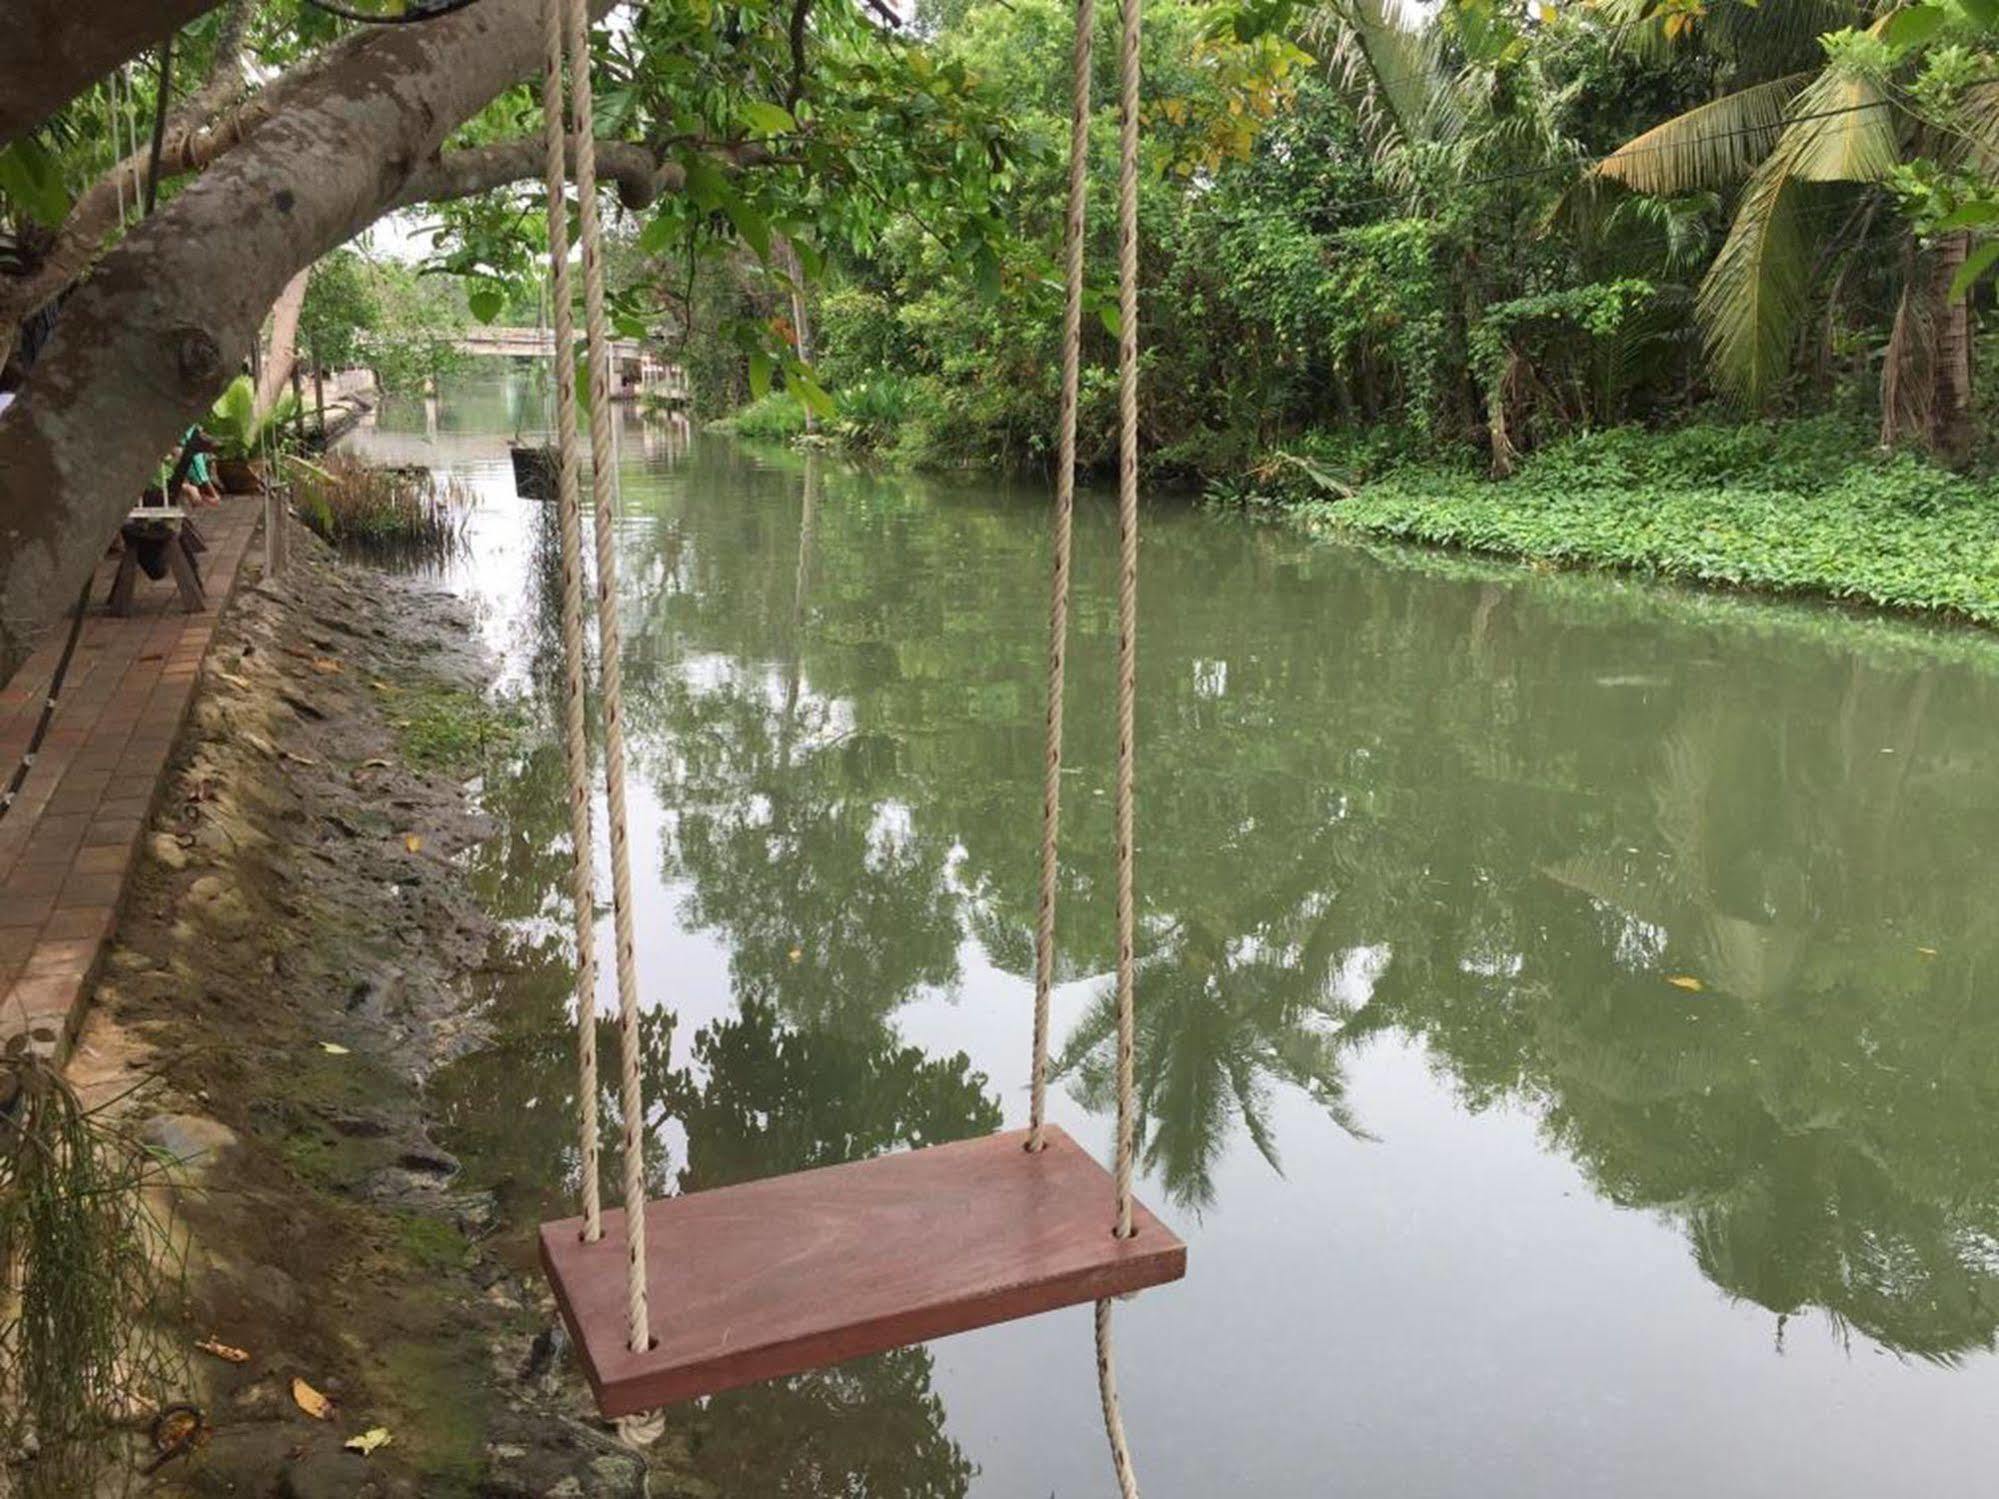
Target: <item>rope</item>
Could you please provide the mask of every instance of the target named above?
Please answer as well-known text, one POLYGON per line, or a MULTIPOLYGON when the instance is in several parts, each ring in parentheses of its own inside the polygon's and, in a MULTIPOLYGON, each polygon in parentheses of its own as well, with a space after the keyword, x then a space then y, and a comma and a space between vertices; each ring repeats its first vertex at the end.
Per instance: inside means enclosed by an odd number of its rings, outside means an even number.
MULTIPOLYGON (((1135 733, 1138 557, 1138 184, 1141 0, 1121 0, 1119 181, 1119 552, 1116 819, 1117 1024, 1116 1063, 1117 1129, 1114 1175, 1116 1236, 1133 1237, 1135 979, 1135 733)), ((1138 1499, 1139 1490, 1123 1426, 1115 1380, 1110 1301, 1098 1301, 1095 1310, 1097 1359, 1102 1412, 1122 1499, 1138 1499)))
POLYGON ((1139 92, 1140 0, 1120 0, 1123 17, 1120 62, 1119 285, 1120 307, 1119 374, 1120 441, 1119 508, 1120 556, 1118 612, 1116 819, 1117 1024, 1116 1086, 1118 1107, 1115 1182, 1118 1237, 1132 1237, 1132 1184, 1134 1153, 1135 932, 1134 855, 1135 813, 1135 726, 1138 558, 1138 502, 1137 175, 1139 92))
POLYGON ((116 170, 122 158, 118 118, 118 82, 121 70, 115 69, 105 77, 107 122, 111 139, 113 184, 116 195, 120 229, 127 228, 129 222, 126 207, 123 175, 116 170))
POLYGON ((553 305, 555 410, 559 457, 558 492, 562 583, 561 622, 564 663, 564 743, 572 850, 571 884, 577 958, 578 1151, 581 1164, 581 1201, 585 1241, 597 1242, 602 1236, 599 1172, 598 1075, 596 1015, 595 893, 590 770, 585 715, 581 527, 573 359, 574 330, 570 280, 563 108, 564 47, 561 3, 551 0, 544 6, 545 62, 543 85, 550 290, 553 305))
POLYGON ((1090 119, 1094 0, 1078 0, 1073 55, 1071 140, 1065 237, 1066 265, 1059 446, 1053 530, 1043 813, 1036 961, 1029 1151, 1043 1150, 1051 993, 1055 961, 1054 937, 1057 884, 1068 602, 1072 541, 1090 119))
POLYGON ((623 1169, 628 1257, 629 1348, 643 1353, 650 1345, 647 1287, 643 1146, 645 1118, 639 1067, 640 1035, 627 820, 621 666, 622 649, 615 542, 616 468, 611 425, 610 376, 599 218, 596 197, 593 105, 587 0, 565 0, 573 124, 574 164, 585 289, 585 316, 590 395, 600 688, 603 710, 620 1026, 621 1101, 624 1129, 623 1169))

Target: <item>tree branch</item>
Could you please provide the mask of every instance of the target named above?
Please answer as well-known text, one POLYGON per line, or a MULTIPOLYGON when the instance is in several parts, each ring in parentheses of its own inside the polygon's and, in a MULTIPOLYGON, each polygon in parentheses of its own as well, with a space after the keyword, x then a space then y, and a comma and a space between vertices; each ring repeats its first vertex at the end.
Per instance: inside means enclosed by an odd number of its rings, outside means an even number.
MULTIPOLYGON (((443 153, 412 172, 393 207, 403 208, 470 197, 523 181, 541 181, 545 168, 544 142, 537 136, 443 153)), ((645 146, 623 140, 599 139, 595 145, 599 181, 615 182, 621 203, 633 212, 647 207, 665 193, 680 191, 685 185, 685 170, 677 160, 662 160, 645 146)), ((706 146, 707 151, 735 170, 769 161, 769 149, 756 141, 706 146)))
POLYGON ((0 51, 0 148, 43 121, 91 83, 213 7, 217 0, 13 0, 0 23, 7 44, 0 51))
MULTIPOLYGON (((542 0, 485 0, 427 24, 358 34, 258 95, 269 112, 250 135, 108 252, 66 305, 54 336, 16 401, 0 418, 0 676, 11 675, 41 629, 74 597, 160 456, 241 367, 264 316, 290 277, 392 210, 417 165, 435 157, 449 133, 541 63, 542 0)), ((593 13, 602 14, 611 0, 591 0, 593 13)))
MULTIPOLYGON (((11 350, 21 322, 60 295, 88 270, 119 221, 121 203, 142 201, 150 178, 150 152, 148 147, 125 157, 76 199, 47 253, 30 273, 17 279, 0 279, 0 364, 11 350)), ((246 137, 250 130, 283 103, 282 79, 218 121, 216 117, 236 103, 248 87, 241 63, 241 49, 252 7, 250 0, 233 0, 222 24, 209 76, 195 95, 169 118, 162 158, 162 176, 181 175, 203 169, 246 137)))

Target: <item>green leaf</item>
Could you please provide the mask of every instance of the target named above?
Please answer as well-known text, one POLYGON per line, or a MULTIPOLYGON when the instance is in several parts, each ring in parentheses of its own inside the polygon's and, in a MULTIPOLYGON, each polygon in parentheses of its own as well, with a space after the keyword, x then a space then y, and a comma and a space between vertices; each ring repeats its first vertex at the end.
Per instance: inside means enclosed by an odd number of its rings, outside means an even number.
POLYGON ((482 284, 471 289, 467 295, 468 306, 473 316, 483 324, 492 324, 504 308, 506 299, 502 290, 490 284, 482 284))
POLYGON ((996 299, 1001 292, 1001 267, 997 256, 989 244, 981 242, 973 254, 973 271, 975 284, 981 296, 989 300, 996 299))
POLYGON ((1999 0, 1956 0, 1960 10, 1980 29, 1990 31, 1999 25, 1999 0))
POLYGON ((686 161, 686 191, 703 210, 711 211, 721 206, 726 198, 731 195, 726 178, 718 168, 705 157, 695 156, 686 161))
POLYGON ((837 407, 828 393, 809 375, 803 372, 802 368, 788 372, 786 380, 787 388, 811 411, 823 420, 833 420, 837 414, 837 407))
POLYGON ((773 361, 770 355, 760 350, 749 355, 749 381, 753 398, 760 400, 769 393, 773 368, 773 361))
POLYGON ((1981 227, 1999 220, 1999 200, 1987 199, 1974 199, 1961 205, 1954 211, 1938 221, 1934 227, 1937 232, 1981 227))
POLYGON ((761 135, 775 135, 788 133, 796 129, 796 121, 789 111, 780 106, 766 101, 748 101, 741 107, 741 115, 755 133, 761 135))
POLYGON ((1980 244, 1970 252, 1964 264, 1954 277, 1948 292, 1949 298, 1954 300, 1964 295, 1970 288, 1999 258, 1999 240, 1992 240, 1980 244))
POLYGON ((1883 23, 1882 36, 1891 46, 1904 51, 1919 47, 1933 36, 1949 20, 1949 13, 1939 4, 1915 4, 1895 12, 1883 23))
POLYGON ((742 239, 751 246, 762 260, 769 261, 771 246, 771 231, 768 223, 761 213, 735 193, 729 193, 725 198, 722 206, 742 239))
POLYGON ((648 255, 661 255, 672 246, 681 228, 677 220, 663 213, 656 213, 643 228, 638 239, 639 248, 648 255))
POLYGON ((0 193, 20 204, 32 218, 49 227, 58 227, 69 214, 71 198, 63 182, 58 160, 34 138, 21 138, 0 152, 0 193))
POLYGON ((1120 307, 1107 299, 1098 306, 1098 316, 1107 333, 1114 338, 1120 337, 1122 323, 1120 307))

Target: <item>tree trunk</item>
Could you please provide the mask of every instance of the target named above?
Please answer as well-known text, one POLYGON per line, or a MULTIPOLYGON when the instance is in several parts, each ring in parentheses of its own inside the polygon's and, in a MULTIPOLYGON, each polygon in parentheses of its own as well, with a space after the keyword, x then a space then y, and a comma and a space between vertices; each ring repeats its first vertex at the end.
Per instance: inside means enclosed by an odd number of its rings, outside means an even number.
POLYGON ((0 0, 0 34, 6 41, 0 52, 0 148, 34 127, 106 73, 178 30, 181 26, 214 7, 215 0, 0 0))
MULTIPOLYGON (((814 347, 810 323, 810 313, 803 285, 801 265, 790 238, 780 238, 785 273, 790 283, 790 301, 795 349, 798 359, 809 367, 813 363, 814 347)), ((809 435, 818 431, 818 416, 808 407, 805 416, 805 430, 809 435)))
MULTIPOLYGON (((383 29, 340 48, 286 91, 286 106, 107 254, 66 305, 58 331, 17 400, 0 419, 0 675, 11 675, 43 626, 73 597, 154 464, 242 365, 270 308, 287 280, 382 216, 450 131, 540 64, 542 0, 486 0, 424 25, 383 29)), ((599 14, 610 0, 591 0, 599 14)))
POLYGON ((255 410, 260 417, 274 407, 286 385, 292 382, 296 371, 298 329, 310 278, 310 266, 292 278, 279 295, 273 309, 271 333, 256 389, 255 410))
POLYGON ((1950 287, 1968 252, 1968 234, 1962 231, 1945 235, 1928 251, 1911 250, 1905 261, 1904 286, 1883 360, 1881 443, 1885 448, 1916 441, 1950 464, 1963 461, 1973 440, 1970 307, 1968 296, 1950 296, 1950 287))
POLYGON ((1952 297, 1950 286, 1965 262, 1969 246, 1969 231, 1958 231, 1945 235, 1934 248, 1933 285, 1936 299, 1935 392, 1931 438, 1933 449, 1945 462, 1957 464, 1969 455, 1974 435, 1972 418, 1971 323, 1968 293, 1952 297))

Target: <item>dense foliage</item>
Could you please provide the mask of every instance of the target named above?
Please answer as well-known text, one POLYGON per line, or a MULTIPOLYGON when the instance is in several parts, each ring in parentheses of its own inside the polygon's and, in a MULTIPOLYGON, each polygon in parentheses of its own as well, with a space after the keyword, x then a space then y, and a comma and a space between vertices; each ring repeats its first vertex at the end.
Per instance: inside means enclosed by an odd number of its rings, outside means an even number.
MULTIPOLYGON (((1989 184, 1999 133, 1999 74, 1982 12, 1933 5, 1893 11, 1838 0, 1549 6, 1461 0, 1424 12, 1374 0, 1327 0, 1311 12, 1166 0, 1149 7, 1141 317, 1147 354, 1149 459, 1162 474, 1217 476, 1259 463, 1271 444, 1306 432, 1394 426, 1427 448, 1461 448, 1494 473, 1561 435, 1628 423, 1677 423, 1721 403, 1773 413, 1868 412, 1884 443, 1925 446, 1954 461, 1978 456, 1970 358, 1978 297, 1965 291, 1995 252, 1974 237, 1997 218, 1989 184)), ((1070 9, 1054 0, 949 7, 931 16, 926 45, 993 100, 1018 146, 1018 169, 997 186, 1011 233, 994 268, 898 212, 863 246, 833 254, 812 299, 820 374, 841 400, 836 435, 922 463, 1037 463, 1047 456, 1055 395, 1054 308, 1070 9)), ((1098 43, 1093 265, 1110 266, 1113 13, 1098 43)), ((1083 419, 1085 461, 1109 457, 1111 333, 1092 325, 1083 419)), ((750 428, 786 422, 765 410, 750 428)))

